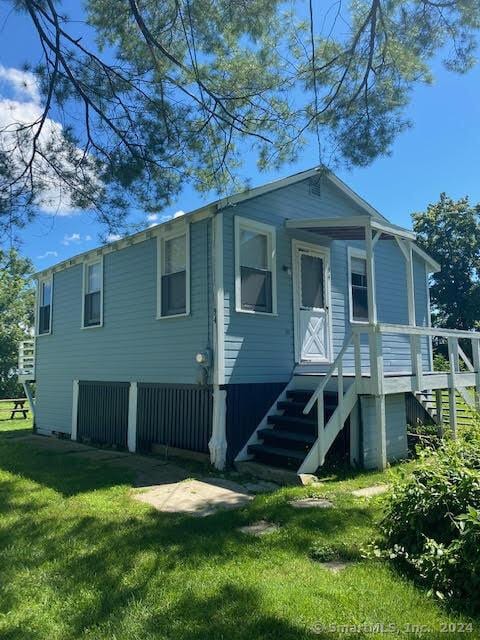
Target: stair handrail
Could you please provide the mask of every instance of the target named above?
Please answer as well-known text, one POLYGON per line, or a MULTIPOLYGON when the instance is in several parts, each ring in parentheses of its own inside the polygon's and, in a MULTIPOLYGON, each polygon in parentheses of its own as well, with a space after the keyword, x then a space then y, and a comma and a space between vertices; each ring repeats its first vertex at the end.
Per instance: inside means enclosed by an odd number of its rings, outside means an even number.
POLYGON ((303 411, 305 415, 309 413, 313 407, 315 403, 323 393, 326 386, 330 380, 336 369, 340 367, 343 373, 342 361, 347 349, 351 346, 353 339, 353 334, 350 334, 345 340, 343 345, 340 351, 312 395, 309 401, 303 411))

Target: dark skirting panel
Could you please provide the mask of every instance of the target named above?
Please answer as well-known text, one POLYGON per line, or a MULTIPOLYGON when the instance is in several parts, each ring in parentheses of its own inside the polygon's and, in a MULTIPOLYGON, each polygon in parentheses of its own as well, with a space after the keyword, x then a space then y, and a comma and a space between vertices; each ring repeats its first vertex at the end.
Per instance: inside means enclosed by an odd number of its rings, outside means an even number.
POLYGON ((117 445, 122 448, 127 448, 129 383, 115 382, 79 381, 79 388, 77 428, 77 436, 79 440, 86 440, 101 444, 117 445))
POLYGON ((288 382, 273 382, 267 383, 231 384, 224 386, 227 392, 226 409, 226 429, 228 446, 227 451, 227 461, 230 465, 243 447, 259 423, 285 387, 288 382))
POLYGON ((211 386, 139 383, 138 387, 137 422, 137 448, 144 451, 148 451, 152 444, 160 444, 172 447, 207 453, 212 429, 213 399, 213 392, 211 386))

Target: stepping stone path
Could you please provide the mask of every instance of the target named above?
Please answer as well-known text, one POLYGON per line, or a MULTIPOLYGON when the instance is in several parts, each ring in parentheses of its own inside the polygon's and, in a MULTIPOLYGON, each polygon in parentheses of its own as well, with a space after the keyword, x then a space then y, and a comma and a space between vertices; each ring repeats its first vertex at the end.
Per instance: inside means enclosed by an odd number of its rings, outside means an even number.
POLYGON ((252 524, 244 526, 239 528, 239 531, 246 534, 256 536, 258 537, 278 531, 280 527, 277 525, 264 520, 262 520, 252 524))
POLYGON ((332 502, 327 499, 323 498, 316 498, 309 497, 289 501, 290 505, 295 508, 323 508, 321 509, 331 508, 334 506, 332 502))
POLYGON ((331 572, 335 574, 340 572, 348 567, 350 563, 345 562, 341 561, 331 560, 333 561, 330 561, 319 563, 322 567, 331 572))
POLYGON ((210 515, 221 509, 233 509, 245 506, 254 497, 247 494, 242 486, 222 480, 212 479, 200 481, 192 479, 173 483, 153 486, 144 491, 133 494, 135 499, 148 504, 161 512, 186 514, 201 517, 210 515))
POLYGON ((352 491, 352 494, 357 497, 363 497, 368 498, 376 496, 384 493, 388 491, 391 485, 383 484, 379 484, 381 485, 376 485, 352 491))

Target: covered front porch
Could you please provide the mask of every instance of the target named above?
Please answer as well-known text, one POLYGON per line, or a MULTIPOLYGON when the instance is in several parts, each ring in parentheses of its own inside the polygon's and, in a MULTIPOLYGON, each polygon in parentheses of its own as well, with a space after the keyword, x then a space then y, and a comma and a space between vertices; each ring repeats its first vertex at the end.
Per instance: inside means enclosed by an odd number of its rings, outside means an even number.
POLYGON ((382 220, 365 215, 361 216, 321 219, 288 220, 285 227, 292 231, 302 230, 320 243, 335 240, 353 241, 364 246, 367 288, 367 316, 363 322, 345 322, 345 337, 342 345, 332 357, 330 366, 321 368, 300 363, 295 370, 296 374, 319 376, 317 386, 303 412, 307 416, 316 405, 318 424, 318 438, 300 467, 299 473, 312 472, 324 463, 325 455, 357 403, 358 396, 369 396, 374 399, 378 449, 378 468, 384 468, 387 463, 385 397, 390 394, 413 394, 438 424, 443 422, 441 390, 448 390, 449 404, 448 419, 454 438, 457 431, 457 407, 456 398, 459 394, 468 406, 475 410, 480 410, 480 333, 430 327, 429 308, 427 321, 418 327, 415 302, 414 255, 418 255, 426 264, 430 273, 439 270, 440 266, 415 244, 415 233, 382 220), (386 240, 394 241, 400 250, 405 262, 405 284, 408 324, 379 322, 376 289, 375 266, 375 251, 378 243, 386 240), (434 371, 432 342, 446 341, 448 348, 448 371, 434 371), (395 370, 385 366, 392 340, 400 340, 405 347, 402 366, 395 370), (331 393, 332 389, 338 394, 338 405, 333 415, 325 422, 325 393, 331 393), (433 395, 436 400, 433 406, 425 400, 433 395))

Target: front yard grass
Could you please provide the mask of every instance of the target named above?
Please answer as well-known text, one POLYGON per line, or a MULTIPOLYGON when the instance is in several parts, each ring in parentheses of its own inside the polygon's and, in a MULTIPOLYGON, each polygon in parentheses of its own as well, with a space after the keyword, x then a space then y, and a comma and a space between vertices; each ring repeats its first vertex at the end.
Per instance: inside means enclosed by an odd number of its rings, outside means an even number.
POLYGON ((160 513, 131 499, 131 478, 128 472, 105 462, 88 462, 17 438, 27 421, 10 421, 0 414, 0 637, 4 640, 22 639, 148 640, 152 638, 179 640, 240 640, 379 637, 366 627, 342 634, 326 628, 330 625, 395 625, 402 637, 419 637, 414 630, 423 629, 422 638, 455 637, 479 638, 479 623, 447 609, 384 562, 359 558, 340 573, 332 573, 310 558, 311 547, 343 545, 353 553, 372 542, 382 510, 382 496, 369 499, 353 498, 350 490, 385 481, 409 465, 398 467, 386 473, 361 474, 342 480, 331 480, 320 487, 290 487, 257 497, 245 508, 200 518, 160 513), (336 506, 332 509, 294 509, 287 503, 292 497, 311 495, 327 496, 336 506), (279 524, 278 532, 255 539, 239 532, 238 527, 263 519, 279 524), (440 633, 442 629, 460 622, 473 622, 474 633, 440 633))

